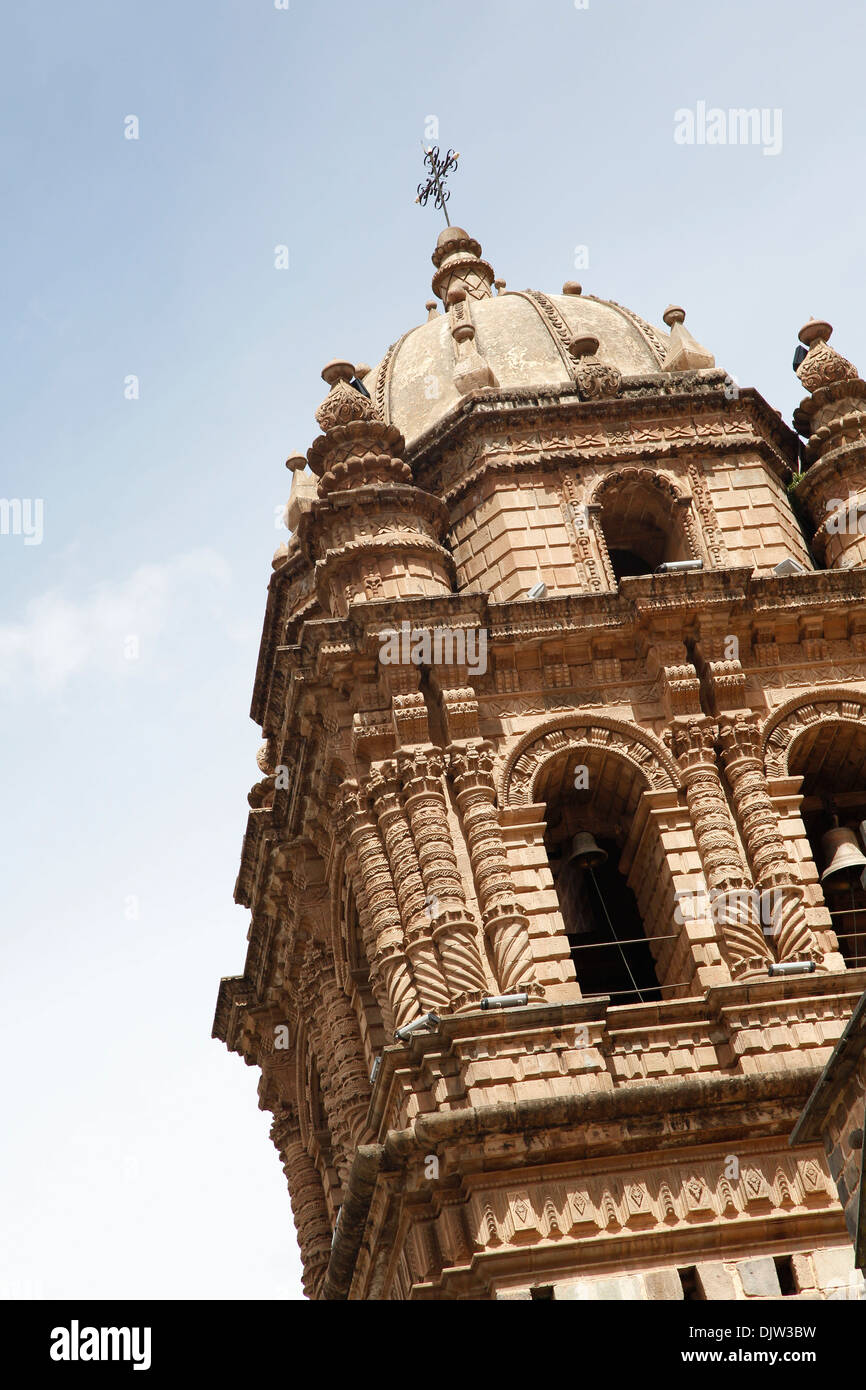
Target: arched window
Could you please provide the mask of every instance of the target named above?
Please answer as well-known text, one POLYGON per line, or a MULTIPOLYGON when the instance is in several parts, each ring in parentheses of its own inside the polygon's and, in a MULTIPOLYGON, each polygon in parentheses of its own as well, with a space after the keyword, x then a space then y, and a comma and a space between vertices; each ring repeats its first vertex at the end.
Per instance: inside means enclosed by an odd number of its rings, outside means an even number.
POLYGON ((643 1002, 661 999, 654 963, 635 898, 619 870, 620 849, 612 838, 583 830, 551 849, 556 871, 555 882, 578 981, 584 996, 609 995, 613 1003, 643 1002))
POLYGON ((655 963, 659 951, 669 956, 667 935, 674 936, 669 926, 657 924, 665 939, 650 945, 636 897, 620 868, 622 854, 644 786, 637 768, 616 755, 590 748, 575 773, 575 753, 565 753, 543 769, 534 795, 547 804, 545 843, 578 983, 583 997, 609 996, 612 1005, 657 1001, 663 997, 655 963))
POLYGON ((597 496, 601 509, 600 522, 614 577, 617 583, 623 578, 655 572, 662 563, 696 558, 684 521, 683 510, 689 503, 677 501, 669 484, 645 470, 635 471, 613 478, 598 491, 597 496))
POLYGON ((802 774, 802 819, 819 875, 823 896, 846 964, 852 968, 866 966, 866 753, 866 728, 851 722, 823 720, 808 729, 794 745, 788 765, 792 775, 802 774))

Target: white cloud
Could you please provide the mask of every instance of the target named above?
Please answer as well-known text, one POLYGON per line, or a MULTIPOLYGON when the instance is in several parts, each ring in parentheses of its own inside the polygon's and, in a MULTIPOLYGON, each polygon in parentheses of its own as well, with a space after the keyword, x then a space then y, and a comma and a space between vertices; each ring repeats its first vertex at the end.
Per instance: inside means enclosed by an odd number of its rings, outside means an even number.
POLYGON ((161 564, 142 565, 120 584, 102 582, 77 601, 57 587, 29 601, 22 622, 0 626, 0 684, 15 688, 25 685, 46 693, 58 690, 79 673, 92 672, 122 674, 147 657, 160 635, 172 627, 185 603, 229 582, 229 569, 224 559, 212 550, 198 549, 161 564), (140 656, 130 659, 136 645, 140 656))

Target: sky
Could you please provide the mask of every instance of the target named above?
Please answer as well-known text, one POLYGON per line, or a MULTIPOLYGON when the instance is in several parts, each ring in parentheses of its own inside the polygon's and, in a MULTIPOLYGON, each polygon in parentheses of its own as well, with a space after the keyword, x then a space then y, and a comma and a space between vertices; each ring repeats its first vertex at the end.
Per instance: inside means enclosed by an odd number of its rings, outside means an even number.
POLYGON ((270 565, 291 480, 283 461, 319 433, 312 413, 327 392, 319 370, 332 357, 375 364, 395 337, 424 320, 441 213, 414 203, 425 141, 460 151, 449 214, 476 237, 507 286, 557 292, 568 278, 659 323, 669 302, 686 307, 688 328, 742 386, 754 386, 788 419, 803 393, 790 368, 799 328, 812 315, 832 322, 835 348, 866 370, 862 59, 866 22, 862 0, 730 0, 723 6, 686 0, 440 0, 434 5, 263 0, 49 0, 5 9, 0 71, 3 218, 0 223, 0 523, 0 705, 4 1123, 0 1149, 0 1297, 300 1299, 299 1265, 284 1178, 256 1097, 257 1073, 209 1037, 220 976, 242 973, 249 916, 232 899, 260 735, 248 715, 270 565), (767 138, 738 144, 701 141, 701 113, 745 107, 765 112, 767 138))

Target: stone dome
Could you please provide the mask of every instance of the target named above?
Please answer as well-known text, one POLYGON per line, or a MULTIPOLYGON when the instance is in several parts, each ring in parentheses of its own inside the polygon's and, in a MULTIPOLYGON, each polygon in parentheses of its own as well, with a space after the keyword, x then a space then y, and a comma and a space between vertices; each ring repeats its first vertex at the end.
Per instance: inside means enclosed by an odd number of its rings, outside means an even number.
POLYGON ((534 291, 504 291, 504 282, 494 282, 492 267, 481 258, 481 246, 461 228, 451 227, 441 234, 432 259, 436 268, 432 289, 446 306, 443 314, 430 300, 428 321, 412 329, 391 346, 379 366, 365 373, 364 382, 384 420, 397 426, 410 446, 453 411, 467 392, 485 386, 508 389, 566 386, 574 381, 576 367, 581 356, 616 369, 624 376, 663 371, 670 336, 616 303, 583 294, 579 285, 569 281, 558 295, 534 291), (471 357, 470 368, 460 370, 461 358, 471 357))

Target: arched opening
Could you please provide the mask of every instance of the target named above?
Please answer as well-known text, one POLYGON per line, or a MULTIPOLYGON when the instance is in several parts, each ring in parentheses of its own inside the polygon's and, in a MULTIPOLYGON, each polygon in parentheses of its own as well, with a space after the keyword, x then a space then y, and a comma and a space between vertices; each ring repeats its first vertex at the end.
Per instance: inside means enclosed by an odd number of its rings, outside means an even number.
POLYGON ((541 768, 534 792, 535 800, 547 803, 546 846, 578 984, 584 997, 609 996, 612 1005, 657 1001, 663 998, 656 969, 654 950, 647 937, 639 906, 622 870, 623 853, 645 783, 638 769, 617 754, 587 746, 585 750, 564 752, 541 768))
POLYGON ((808 728, 795 742, 789 758, 789 773, 803 775, 801 817, 821 882, 821 889, 843 957, 850 968, 866 966, 866 727, 847 721, 823 720, 808 728))
POLYGON ((619 480, 613 480, 600 494, 601 513, 600 522, 616 583, 627 577, 652 573, 663 563, 695 558, 683 525, 679 506, 667 491, 647 480, 626 476, 619 480))

